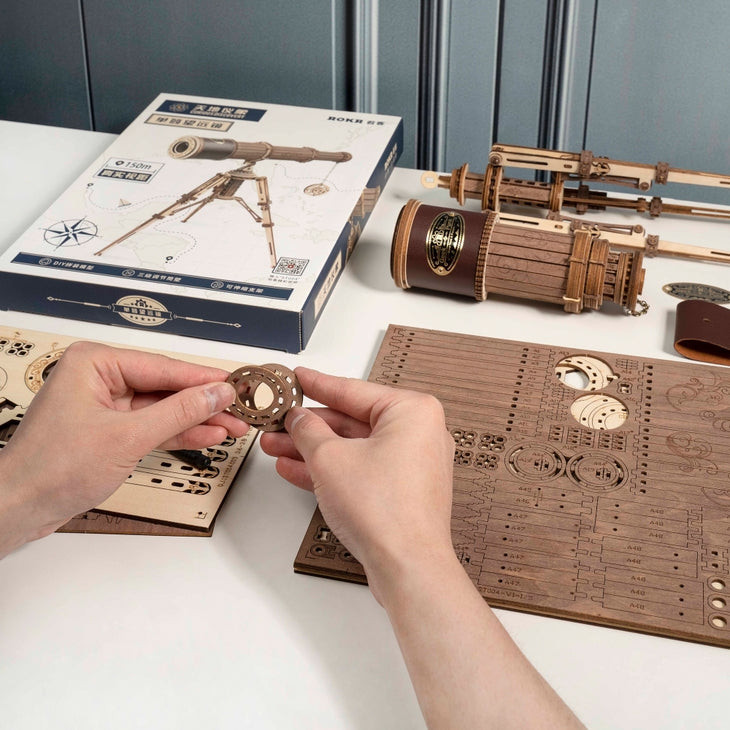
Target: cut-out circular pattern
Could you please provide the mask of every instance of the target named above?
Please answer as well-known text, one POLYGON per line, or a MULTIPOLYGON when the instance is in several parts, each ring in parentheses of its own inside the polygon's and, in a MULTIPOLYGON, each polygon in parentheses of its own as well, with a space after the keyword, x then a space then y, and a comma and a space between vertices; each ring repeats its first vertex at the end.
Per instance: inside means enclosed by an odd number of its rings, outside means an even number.
POLYGON ((508 467, 517 477, 530 481, 537 481, 541 482, 550 481, 561 475, 565 469, 565 460, 561 453, 551 447, 540 444, 523 444, 515 448, 508 454, 506 462, 508 467))
POLYGON ((567 463, 566 473, 570 480, 581 488, 594 492, 608 492, 621 488, 628 478, 628 470, 619 460, 612 456, 606 454, 593 452, 574 455, 567 463))
POLYGON ((628 408, 615 397, 603 394, 595 394, 578 397, 570 406, 570 413, 577 422, 586 427, 596 430, 611 430, 621 427, 628 417, 628 408))
POLYGON ((594 357, 585 355, 572 355, 561 360, 555 368, 555 373, 559 380, 567 386, 581 391, 595 391, 603 389, 619 377, 612 370, 608 364, 594 357))
POLYGON ((33 361, 27 369, 25 375, 25 385, 34 393, 38 392, 53 368, 63 354, 64 348, 47 353, 33 361))

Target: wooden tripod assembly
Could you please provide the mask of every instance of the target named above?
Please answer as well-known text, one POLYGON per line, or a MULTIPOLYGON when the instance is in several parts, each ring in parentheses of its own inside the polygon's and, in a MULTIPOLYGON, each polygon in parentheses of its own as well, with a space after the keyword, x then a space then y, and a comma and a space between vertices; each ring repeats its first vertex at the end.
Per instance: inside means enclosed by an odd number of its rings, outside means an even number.
POLYGON ((270 262, 272 268, 277 264, 277 257, 273 233, 273 223, 270 211, 271 201, 266 177, 256 175, 253 171, 253 163, 248 163, 236 169, 217 174, 189 192, 184 194, 174 203, 115 240, 95 253, 98 256, 155 222, 192 208, 191 212, 181 220, 185 222, 207 205, 218 200, 235 202, 242 206, 263 229, 267 240, 270 262), (258 204, 261 214, 259 215, 237 194, 242 184, 247 181, 253 181, 256 188, 258 204), (199 197, 209 191, 208 196, 201 198, 199 197))
POLYGON ((179 197, 175 202, 95 253, 98 256, 155 222, 192 208, 191 212, 184 218, 185 222, 207 205, 218 200, 235 202, 242 206, 264 230, 268 246, 270 264, 273 270, 278 261, 273 232, 273 223, 270 210, 271 204, 267 178, 254 172, 255 162, 266 159, 288 160, 302 163, 314 160, 323 160, 337 163, 351 160, 351 154, 343 151, 323 151, 310 147, 285 147, 272 145, 266 142, 247 142, 230 139, 207 138, 188 136, 175 140, 170 146, 167 153, 174 159, 186 159, 197 158, 210 160, 239 159, 245 161, 240 167, 226 172, 218 173, 200 185, 179 197), (237 193, 245 181, 252 181, 255 185, 260 215, 237 193))

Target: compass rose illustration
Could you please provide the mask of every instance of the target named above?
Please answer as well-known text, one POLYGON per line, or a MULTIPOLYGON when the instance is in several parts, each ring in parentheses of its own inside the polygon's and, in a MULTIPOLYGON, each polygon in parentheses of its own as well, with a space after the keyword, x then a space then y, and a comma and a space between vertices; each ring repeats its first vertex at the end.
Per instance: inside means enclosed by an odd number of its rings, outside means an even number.
POLYGON ((64 246, 71 246, 80 245, 97 236, 98 227, 91 221, 84 218, 72 220, 63 220, 49 227, 44 229, 44 240, 56 248, 64 246))

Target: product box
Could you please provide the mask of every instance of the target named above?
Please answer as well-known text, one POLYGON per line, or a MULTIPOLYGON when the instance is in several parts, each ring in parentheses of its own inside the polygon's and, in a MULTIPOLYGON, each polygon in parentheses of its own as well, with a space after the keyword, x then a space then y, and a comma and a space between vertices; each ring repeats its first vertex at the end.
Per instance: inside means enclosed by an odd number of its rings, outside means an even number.
POLYGON ((168 94, 161 94, 9 249, 0 254, 0 308, 133 327, 296 352, 304 348, 365 223, 402 150, 402 121, 397 117, 168 94))

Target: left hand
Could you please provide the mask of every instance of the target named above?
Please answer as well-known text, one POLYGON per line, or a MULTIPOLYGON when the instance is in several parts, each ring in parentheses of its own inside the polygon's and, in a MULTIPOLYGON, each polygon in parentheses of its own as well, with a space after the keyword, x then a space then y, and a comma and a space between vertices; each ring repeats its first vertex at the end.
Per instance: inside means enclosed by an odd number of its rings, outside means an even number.
POLYGON ((249 427, 231 414, 221 412, 235 400, 234 388, 225 382, 228 372, 159 355, 79 341, 69 346, 30 405, 19 427, 0 454, 0 531, 7 539, 9 526, 2 519, 9 509, 15 513, 15 523, 23 530, 4 551, 0 534, 0 556, 22 542, 50 533, 72 517, 102 502, 124 482, 140 459, 154 448, 175 449, 198 449, 222 442, 229 435, 240 438, 249 427))

